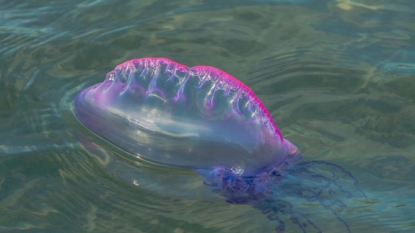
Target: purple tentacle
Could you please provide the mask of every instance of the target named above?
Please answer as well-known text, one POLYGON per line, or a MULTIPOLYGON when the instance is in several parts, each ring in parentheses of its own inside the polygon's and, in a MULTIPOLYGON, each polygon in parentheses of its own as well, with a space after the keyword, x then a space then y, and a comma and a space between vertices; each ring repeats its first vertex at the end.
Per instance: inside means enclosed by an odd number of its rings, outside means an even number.
POLYGON ((260 211, 267 216, 267 218, 277 223, 276 232, 283 232, 286 228, 286 223, 281 219, 281 215, 289 216, 291 223, 299 227, 302 232, 307 232, 311 227, 318 232, 322 232, 322 229, 305 213, 299 211, 290 203, 283 199, 287 197, 293 197, 310 202, 318 203, 323 207, 329 210, 335 218, 343 224, 348 232, 351 233, 350 227, 344 219, 338 214, 346 208, 345 204, 342 200, 336 199, 332 199, 331 195, 336 193, 336 189, 348 198, 352 197, 352 191, 347 188, 344 184, 352 183, 354 188, 360 192, 366 199, 364 192, 358 188, 358 181, 351 173, 342 167, 336 164, 323 161, 309 161, 292 164, 296 159, 289 161, 269 172, 264 172, 256 176, 248 177, 242 177, 233 173, 231 169, 221 167, 211 170, 197 170, 205 179, 204 184, 209 187, 212 191, 217 193, 224 197, 228 203, 237 204, 249 204, 260 211))

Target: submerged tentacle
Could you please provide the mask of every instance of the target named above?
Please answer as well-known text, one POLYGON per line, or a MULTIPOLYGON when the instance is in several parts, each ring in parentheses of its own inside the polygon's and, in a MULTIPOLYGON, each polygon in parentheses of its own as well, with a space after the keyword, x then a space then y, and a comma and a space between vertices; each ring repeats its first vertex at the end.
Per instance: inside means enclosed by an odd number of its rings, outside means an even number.
MULTIPOLYGON (((365 199, 367 198, 366 194, 359 188, 358 187, 359 182, 355 176, 352 173, 341 166, 337 164, 319 160, 310 160, 312 161, 307 161, 301 162, 297 165, 305 165, 309 167, 316 164, 321 165, 325 165, 334 168, 336 168, 341 171, 341 173, 349 177, 353 182, 353 184, 355 187, 362 195, 365 199)), ((337 180, 339 178, 334 171, 332 171, 333 175, 333 180, 337 180)))
POLYGON ((297 210, 295 206, 283 198, 295 198, 304 200, 310 203, 319 203, 319 205, 329 210, 335 218, 345 226, 347 232, 351 232, 350 225, 339 214, 346 208, 346 204, 340 199, 333 199, 333 194, 342 193, 348 198, 353 197, 352 192, 346 184, 352 183, 353 188, 357 190, 366 198, 364 192, 357 187, 358 183, 357 179, 348 171, 342 167, 336 164, 323 161, 313 161, 299 162, 294 164, 289 162, 298 161, 299 160, 291 160, 281 165, 277 168, 269 172, 264 172, 253 177, 243 177, 232 172, 232 170, 222 167, 211 170, 197 170, 205 179, 205 184, 213 191, 218 193, 225 198, 228 203, 237 204, 249 204, 263 213, 271 220, 277 222, 276 232, 283 232, 287 226, 281 216, 289 216, 291 223, 299 227, 302 232, 306 232, 312 228, 317 232, 322 232, 322 230, 312 219, 308 214, 297 210))
POLYGON ((261 201, 250 204, 255 208, 259 210, 264 214, 266 214, 268 219, 275 221, 279 224, 276 228, 276 232, 282 232, 286 229, 285 222, 279 218, 279 214, 286 215, 290 215, 290 221, 294 224, 298 226, 303 232, 307 232, 306 230, 307 224, 300 221, 300 217, 301 218, 305 219, 308 224, 310 225, 320 233, 322 232, 320 228, 305 214, 301 212, 296 210, 292 205, 292 204, 284 200, 280 199, 266 199, 261 201))
MULTIPOLYGON (((346 206, 343 201, 336 199, 333 201, 329 195, 336 193, 331 187, 336 187, 350 199, 352 196, 352 192, 345 189, 341 182, 339 174, 344 176, 342 177, 351 179, 354 187, 357 190, 366 198, 364 192, 357 187, 358 183, 357 179, 348 171, 339 165, 323 161, 309 161, 307 162, 302 162, 294 165, 285 171, 284 177, 282 182, 278 184, 274 187, 274 198, 293 197, 302 198, 309 202, 317 202, 322 206, 330 210, 333 215, 341 222, 342 222, 348 232, 351 232, 350 225, 338 214, 346 208, 346 206), (322 169, 323 174, 319 174, 318 171, 313 171, 316 169, 315 165, 325 165, 337 169, 331 171, 331 177, 324 176, 324 171, 322 169), (293 182, 289 179, 284 179, 285 177, 295 177, 295 181, 293 182), (340 208, 341 209, 336 212, 335 207, 340 208), (325 189, 328 193, 322 193, 325 189), (313 182, 310 184, 307 182, 313 182)), ((303 226, 298 225, 305 233, 303 226)), ((307 217, 304 218, 308 221, 307 217)), ((299 216, 303 217, 305 216, 301 215, 299 216)))

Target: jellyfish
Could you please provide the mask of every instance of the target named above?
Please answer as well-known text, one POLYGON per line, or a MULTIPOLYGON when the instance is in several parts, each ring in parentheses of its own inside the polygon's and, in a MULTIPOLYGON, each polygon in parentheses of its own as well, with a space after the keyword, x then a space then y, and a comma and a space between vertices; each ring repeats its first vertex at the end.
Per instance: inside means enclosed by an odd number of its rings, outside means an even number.
POLYGON ((342 200, 331 197, 336 193, 344 193, 349 199, 353 194, 345 185, 345 180, 364 195, 357 186, 359 182, 351 173, 339 165, 323 161, 302 161, 302 156, 295 145, 283 137, 272 117, 259 98, 243 83, 223 71, 213 67, 205 66, 188 67, 165 58, 140 58, 124 62, 107 74, 104 81, 85 89, 78 93, 74 101, 74 112, 79 121, 92 132, 139 159, 163 166, 170 166, 191 169, 201 176, 207 189, 223 197, 230 204, 249 204, 263 213, 271 220, 277 222, 276 232, 283 232, 287 226, 280 216, 289 216, 290 221, 304 232, 313 231, 321 232, 321 228, 312 219, 308 214, 296 209, 287 199, 294 198, 310 203, 317 203, 332 213, 344 226, 347 231, 351 232, 350 226, 339 214, 346 206, 342 200))

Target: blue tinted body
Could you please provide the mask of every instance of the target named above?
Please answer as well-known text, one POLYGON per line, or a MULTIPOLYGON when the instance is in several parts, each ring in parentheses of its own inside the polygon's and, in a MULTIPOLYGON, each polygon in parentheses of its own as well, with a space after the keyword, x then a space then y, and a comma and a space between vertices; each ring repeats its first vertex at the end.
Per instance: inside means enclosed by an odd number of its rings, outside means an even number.
POLYGON ((137 157, 160 164, 194 168, 210 169, 220 166, 230 168, 238 174, 246 176, 257 174, 262 171, 271 169, 281 164, 287 156, 297 153, 296 148, 288 141, 283 139, 268 112, 257 97, 247 87, 231 76, 215 68, 202 66, 189 68, 167 59, 148 58, 132 60, 118 66, 108 74, 104 82, 81 91, 76 97, 74 106, 76 115, 82 123, 94 132, 137 157))

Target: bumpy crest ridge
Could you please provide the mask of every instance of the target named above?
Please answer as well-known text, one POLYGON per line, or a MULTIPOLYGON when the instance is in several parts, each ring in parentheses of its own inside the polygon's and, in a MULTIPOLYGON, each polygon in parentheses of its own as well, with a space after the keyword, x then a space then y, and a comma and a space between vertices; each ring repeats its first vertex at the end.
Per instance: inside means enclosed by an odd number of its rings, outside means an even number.
MULTIPOLYGON (((189 76, 195 76, 199 78, 199 89, 209 80, 214 83, 214 92, 221 90, 225 91, 225 95, 229 95, 232 90, 237 93, 237 101, 244 95, 248 99, 246 108, 247 107, 251 109, 257 108, 263 125, 271 130, 283 140, 282 135, 272 118, 270 114, 261 101, 252 91, 252 90, 240 81, 222 70, 208 66, 197 66, 190 68, 166 58, 138 58, 123 63, 115 67, 114 71, 109 72, 106 79, 117 79, 116 76, 125 75, 126 72, 132 73, 134 71, 141 70, 140 76, 146 77, 145 73, 150 71, 156 74, 159 72, 169 73, 172 75, 168 80, 175 78, 178 79, 180 86, 175 97, 176 101, 178 99, 188 80, 189 76), (162 65, 166 65, 165 71, 160 70, 162 65)), ((157 75, 151 75, 152 79, 157 79, 157 75)), ((213 94, 212 97, 211 102, 215 96, 213 94)), ((155 82, 150 81, 150 85, 155 82)))

